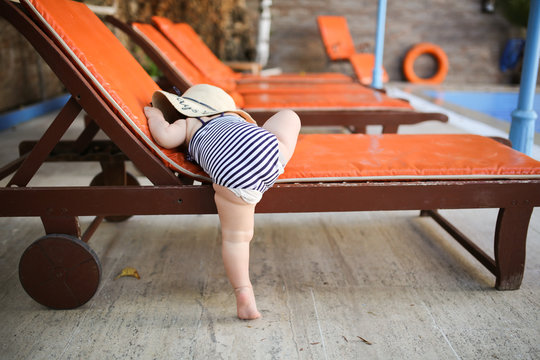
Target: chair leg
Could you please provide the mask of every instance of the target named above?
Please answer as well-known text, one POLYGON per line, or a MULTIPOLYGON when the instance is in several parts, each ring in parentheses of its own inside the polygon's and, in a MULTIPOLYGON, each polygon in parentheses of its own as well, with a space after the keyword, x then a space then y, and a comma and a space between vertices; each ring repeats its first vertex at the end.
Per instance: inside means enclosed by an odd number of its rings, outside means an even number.
POLYGON ((530 218, 534 207, 513 207, 511 208, 503 208, 499 210, 496 227, 495 238, 496 283, 495 287, 499 290, 518 290, 522 281, 524 271, 526 254, 526 239, 530 218))
POLYGON ((394 123, 396 124, 387 124, 383 126, 382 134, 394 134, 398 133, 399 123, 394 123))
POLYGON ((20 187, 28 185, 27 184, 50 154, 54 147, 56 145, 82 109, 82 108, 72 96, 46 131, 42 137, 25 159, 10 181, 8 186, 16 185, 20 187))
POLYGON ((44 216, 41 216, 41 218, 46 234, 64 234, 72 236, 81 239, 81 229, 78 217, 74 216, 48 215, 44 216))
MULTIPOLYGON (((117 158, 111 157, 107 159, 100 161, 102 172, 96 175, 91 182, 89 186, 138 186, 139 183, 136 177, 126 171, 125 166, 125 161, 121 158, 117 158)), ((110 222, 121 222, 126 220, 132 216, 130 215, 120 215, 116 216, 105 216, 105 219, 110 222)))
POLYGON ((347 128, 351 133, 356 134, 366 134, 367 132, 367 126, 365 125, 350 125, 352 126, 348 126, 347 128))
POLYGON ((108 159, 100 161, 103 177, 103 184, 98 185, 126 185, 126 173, 125 164, 122 159, 117 160, 112 157, 108 159))
POLYGON ((84 129, 75 142, 73 148, 73 152, 78 153, 82 153, 87 147, 94 138, 99 131, 99 126, 86 114, 84 118, 85 125, 84 129))

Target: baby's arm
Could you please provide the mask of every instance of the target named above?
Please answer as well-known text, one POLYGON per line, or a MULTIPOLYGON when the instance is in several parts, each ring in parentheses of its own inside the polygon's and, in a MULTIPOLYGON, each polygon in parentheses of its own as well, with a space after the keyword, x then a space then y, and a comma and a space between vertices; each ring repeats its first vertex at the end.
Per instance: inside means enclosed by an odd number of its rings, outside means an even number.
POLYGON ((163 147, 168 149, 177 147, 186 141, 186 119, 180 119, 171 124, 168 123, 164 118, 160 110, 153 107, 145 107, 144 111, 147 118, 150 131, 155 141, 163 147))

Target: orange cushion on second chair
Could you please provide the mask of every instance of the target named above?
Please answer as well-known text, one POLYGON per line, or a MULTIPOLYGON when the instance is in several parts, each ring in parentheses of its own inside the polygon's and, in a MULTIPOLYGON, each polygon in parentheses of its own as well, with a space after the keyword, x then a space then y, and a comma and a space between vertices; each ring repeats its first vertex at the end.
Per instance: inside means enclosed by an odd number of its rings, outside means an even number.
POLYGON ((353 41, 351 37, 346 18, 342 16, 318 16, 317 21, 321 35, 322 40, 328 55, 331 60, 346 60, 356 53, 353 41))

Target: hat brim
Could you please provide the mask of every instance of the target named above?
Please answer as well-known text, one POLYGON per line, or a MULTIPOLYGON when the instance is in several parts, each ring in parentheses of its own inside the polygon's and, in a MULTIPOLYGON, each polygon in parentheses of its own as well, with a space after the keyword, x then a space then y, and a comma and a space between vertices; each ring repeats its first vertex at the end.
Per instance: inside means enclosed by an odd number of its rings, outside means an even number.
POLYGON ((164 117, 167 122, 171 123, 181 118, 180 114, 185 116, 194 118, 210 116, 227 112, 236 113, 248 122, 256 124, 255 120, 245 111, 238 109, 223 109, 217 110, 208 107, 191 99, 182 97, 162 90, 154 91, 152 98, 152 105, 162 111, 164 117))

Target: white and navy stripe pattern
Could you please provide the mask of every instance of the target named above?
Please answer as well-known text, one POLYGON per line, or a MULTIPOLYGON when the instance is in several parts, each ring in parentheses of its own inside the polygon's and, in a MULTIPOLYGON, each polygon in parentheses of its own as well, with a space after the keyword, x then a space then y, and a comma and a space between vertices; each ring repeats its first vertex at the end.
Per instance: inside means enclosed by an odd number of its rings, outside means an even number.
POLYGON ((247 122, 239 116, 231 115, 225 115, 214 119, 206 123, 195 133, 190 142, 188 151, 191 158, 207 172, 215 183, 229 188, 240 189, 249 189, 256 190, 262 193, 272 186, 280 174, 280 170, 278 166, 279 158, 279 150, 277 138, 270 132, 253 124, 247 122))

